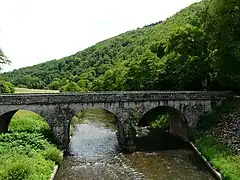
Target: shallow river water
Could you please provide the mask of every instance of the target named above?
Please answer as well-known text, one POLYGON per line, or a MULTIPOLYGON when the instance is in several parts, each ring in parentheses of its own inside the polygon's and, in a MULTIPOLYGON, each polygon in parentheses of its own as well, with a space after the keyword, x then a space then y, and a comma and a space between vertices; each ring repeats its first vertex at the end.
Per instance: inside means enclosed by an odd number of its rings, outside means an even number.
POLYGON ((84 121, 84 123, 75 126, 75 131, 70 144, 70 152, 73 156, 65 156, 54 180, 146 180, 209 180, 215 179, 196 154, 190 148, 186 148, 171 150, 164 150, 152 152, 138 152, 131 154, 124 154, 119 152, 117 139, 116 136, 116 131, 108 127, 108 128, 102 123, 98 122, 84 121))

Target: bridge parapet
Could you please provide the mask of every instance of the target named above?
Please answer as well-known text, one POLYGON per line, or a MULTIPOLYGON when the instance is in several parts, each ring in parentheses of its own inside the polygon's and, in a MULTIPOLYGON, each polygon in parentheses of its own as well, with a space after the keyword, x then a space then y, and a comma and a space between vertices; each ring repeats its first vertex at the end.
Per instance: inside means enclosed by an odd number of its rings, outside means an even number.
POLYGON ((229 98, 233 98, 234 96, 233 92, 185 91, 127 91, 123 92, 100 92, 78 93, 37 94, 0 94, 0 132, 7 132, 11 118, 17 110, 22 109, 33 111, 41 115, 49 124, 53 132, 55 138, 65 149, 68 145, 69 141, 69 127, 71 119, 75 114, 88 108, 97 108, 104 109, 112 113, 116 116, 118 127, 118 136, 120 144, 128 151, 134 151, 134 138, 135 134, 132 124, 132 110, 136 111, 140 118, 146 113, 155 108, 162 107, 169 107, 174 111, 179 113, 179 115, 185 119, 184 123, 177 118, 172 123, 171 131, 186 139, 190 132, 194 132, 200 116, 207 112, 211 112, 213 106, 229 98))
POLYGON ((158 101, 178 101, 183 100, 187 101, 194 100, 224 100, 230 97, 232 97, 235 95, 231 92, 211 91, 152 91, 119 91, 115 92, 100 92, 78 93, 65 93, 43 94, 0 94, 0 105, 5 105, 9 104, 13 105, 24 104, 28 105, 29 104, 50 104, 71 103, 102 103, 125 102, 135 102, 158 101))

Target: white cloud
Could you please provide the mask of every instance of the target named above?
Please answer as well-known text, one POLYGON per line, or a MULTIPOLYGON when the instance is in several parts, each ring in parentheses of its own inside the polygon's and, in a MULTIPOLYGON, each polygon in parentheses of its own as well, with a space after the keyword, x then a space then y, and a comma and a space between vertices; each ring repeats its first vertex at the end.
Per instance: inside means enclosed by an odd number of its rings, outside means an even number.
POLYGON ((129 30, 135 29, 154 22, 165 19, 185 7, 200 0, 122 0, 63 0, 0 0, 0 46, 8 57, 12 60, 12 66, 4 66, 4 71, 10 70, 43 62, 48 60, 57 59, 74 53, 107 38, 114 36, 129 30))

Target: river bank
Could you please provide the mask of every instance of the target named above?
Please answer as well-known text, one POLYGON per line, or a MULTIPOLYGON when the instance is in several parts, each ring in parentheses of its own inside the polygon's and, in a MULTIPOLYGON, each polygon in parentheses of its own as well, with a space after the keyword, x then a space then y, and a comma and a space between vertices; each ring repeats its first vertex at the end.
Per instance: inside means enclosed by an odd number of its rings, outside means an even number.
POLYGON ((1 134, 0 137, 0 180, 21 179, 35 180, 37 179, 44 180, 48 180, 50 177, 55 165, 59 163, 61 159, 60 152, 54 144, 52 140, 51 133, 50 129, 48 125, 41 117, 34 113, 27 111, 18 111, 14 116, 11 121, 9 129, 9 133, 1 134))
POLYGON ((202 154, 210 163, 217 171, 221 173, 223 179, 239 180, 240 174, 240 164, 239 166, 240 158, 240 100, 233 100, 231 101, 225 102, 222 106, 214 110, 212 114, 207 116, 203 117, 201 122, 198 135, 195 144, 198 149, 202 154))

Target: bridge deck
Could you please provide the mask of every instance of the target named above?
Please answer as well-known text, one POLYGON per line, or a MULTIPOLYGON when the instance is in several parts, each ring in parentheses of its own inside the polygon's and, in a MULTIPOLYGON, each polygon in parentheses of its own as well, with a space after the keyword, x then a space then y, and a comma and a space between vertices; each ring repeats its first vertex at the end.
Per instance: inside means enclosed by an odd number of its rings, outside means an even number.
POLYGON ((0 105, 13 104, 45 104, 68 103, 92 103, 97 102, 102 103, 106 102, 110 103, 111 102, 132 102, 149 101, 170 100, 174 101, 185 100, 222 100, 233 97, 235 95, 231 92, 225 91, 117 91, 113 92, 101 92, 67 93, 59 93, 33 94, 35 93, 29 94, 0 94, 0 105))

